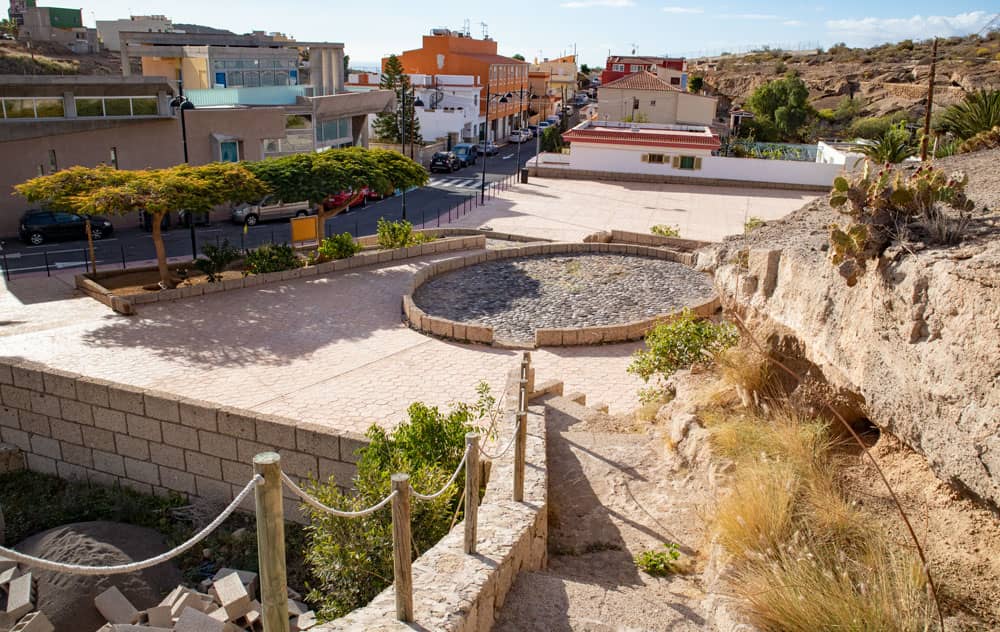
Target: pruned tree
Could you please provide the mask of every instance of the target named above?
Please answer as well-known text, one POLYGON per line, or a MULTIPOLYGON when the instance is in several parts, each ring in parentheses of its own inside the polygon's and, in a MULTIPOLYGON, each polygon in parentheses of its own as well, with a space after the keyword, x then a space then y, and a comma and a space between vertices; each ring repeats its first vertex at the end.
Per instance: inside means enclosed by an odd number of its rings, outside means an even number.
POLYGON ((774 80, 757 87, 748 100, 747 105, 754 115, 773 125, 787 139, 797 138, 808 117, 810 110, 808 103, 808 90, 801 78, 790 74, 781 79, 774 80))

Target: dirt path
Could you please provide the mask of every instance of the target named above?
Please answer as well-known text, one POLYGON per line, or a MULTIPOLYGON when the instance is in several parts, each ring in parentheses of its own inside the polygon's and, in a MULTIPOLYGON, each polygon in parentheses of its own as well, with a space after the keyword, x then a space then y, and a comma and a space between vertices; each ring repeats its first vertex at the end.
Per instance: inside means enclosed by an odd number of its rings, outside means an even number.
POLYGON ((549 563, 547 571, 521 574, 504 604, 494 630, 500 632, 548 631, 668 631, 703 630, 710 627, 699 610, 702 596, 697 575, 653 578, 638 570, 632 560, 636 553, 675 541, 684 553, 693 555, 702 538, 696 500, 708 497, 696 478, 674 472, 662 438, 652 433, 627 433, 613 418, 560 397, 547 401, 549 489, 549 563))

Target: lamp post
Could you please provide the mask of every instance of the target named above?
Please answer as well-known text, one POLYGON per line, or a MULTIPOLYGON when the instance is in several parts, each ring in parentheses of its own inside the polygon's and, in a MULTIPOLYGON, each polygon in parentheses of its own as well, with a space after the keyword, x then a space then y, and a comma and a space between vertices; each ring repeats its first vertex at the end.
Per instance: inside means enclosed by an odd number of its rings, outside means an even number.
MULTIPOLYGON (((508 96, 514 96, 509 93, 502 95, 491 95, 489 82, 487 84, 487 92, 484 137, 484 145, 489 142, 489 110, 490 102, 494 96, 499 96, 498 103, 508 103, 508 96)), ((485 203, 486 176, 487 174, 487 155, 484 150, 483 159, 483 165, 481 185, 481 203, 485 203)))
MULTIPOLYGON (((416 97, 415 85, 413 88, 413 93, 411 98, 407 93, 407 84, 406 80, 402 80, 401 91, 401 110, 399 117, 401 132, 400 142, 403 155, 406 156, 407 129, 406 124, 408 118, 407 113, 406 102, 408 97, 410 98, 412 107, 423 106, 422 100, 416 97)), ((404 184, 402 191, 401 207, 403 220, 407 220, 406 193, 406 188, 404 184)))
MULTIPOLYGON (((194 104, 186 97, 183 94, 182 82, 178 82, 179 94, 170 103, 171 107, 180 110, 180 116, 182 131, 182 143, 184 163, 188 164, 189 160, 186 133, 185 111, 190 110, 195 108, 194 104)), ((188 215, 191 245, 192 249, 192 258, 197 259, 197 246, 193 215, 189 210, 188 215)))

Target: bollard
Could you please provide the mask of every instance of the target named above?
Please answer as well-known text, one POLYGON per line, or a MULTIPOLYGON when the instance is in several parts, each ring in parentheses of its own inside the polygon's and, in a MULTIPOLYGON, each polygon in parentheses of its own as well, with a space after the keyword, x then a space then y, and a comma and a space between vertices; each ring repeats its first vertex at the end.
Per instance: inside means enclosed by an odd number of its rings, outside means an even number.
POLYGON ((397 492, 391 501, 392 511, 394 586, 397 619, 402 622, 412 622, 413 617, 410 505, 410 495, 409 474, 398 473, 391 476, 392 491, 397 492))
POLYGON ((468 454, 466 458, 465 473, 465 489, 464 550, 466 554, 474 554, 476 550, 478 512, 479 494, 479 434, 471 432, 465 435, 468 454))
POLYGON ((45 268, 47 276, 51 276, 50 272, 49 263, 47 255, 47 251, 43 251, 44 262, 45 264, 45 268))
POLYGON ((127 269, 126 264, 126 257, 124 245, 121 246, 121 251, 122 269, 123 271, 127 269))
POLYGON ((255 486, 255 496, 260 586, 264 632, 289 632, 289 622, 285 559, 284 519, 280 472, 280 456, 274 452, 265 452, 256 455, 253 460, 253 473, 263 475, 264 481, 255 486))
POLYGON ((2 251, 2 258, 5 277, 6 281, 10 281, 10 272, 9 265, 7 259, 6 253, 2 251))
POLYGON ((514 478, 513 501, 518 502, 523 502, 526 458, 527 418, 527 381, 523 379, 519 383, 518 406, 514 457, 514 478))

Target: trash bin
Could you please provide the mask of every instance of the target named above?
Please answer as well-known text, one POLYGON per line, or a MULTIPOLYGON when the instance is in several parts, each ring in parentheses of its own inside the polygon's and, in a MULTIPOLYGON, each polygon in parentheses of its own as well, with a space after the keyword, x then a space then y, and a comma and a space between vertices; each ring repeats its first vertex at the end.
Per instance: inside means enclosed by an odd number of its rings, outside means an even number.
POLYGON ((525 167, 520 169, 520 183, 524 184, 528 184, 528 169, 529 168, 525 167))

